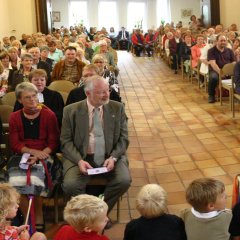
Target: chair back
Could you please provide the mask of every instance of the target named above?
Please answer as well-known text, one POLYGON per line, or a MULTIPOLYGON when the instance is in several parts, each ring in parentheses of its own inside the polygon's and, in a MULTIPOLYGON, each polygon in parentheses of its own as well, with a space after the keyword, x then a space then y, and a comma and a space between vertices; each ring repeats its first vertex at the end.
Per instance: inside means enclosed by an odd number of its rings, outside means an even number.
POLYGON ((221 76, 233 76, 234 72, 234 67, 236 63, 234 62, 226 64, 225 64, 221 70, 221 76))
POLYGON ((57 80, 53 82, 47 87, 52 90, 65 92, 69 93, 71 90, 75 88, 75 86, 72 82, 65 80, 57 80))
POLYGON ((64 103, 65 106, 68 96, 68 93, 63 91, 58 91, 61 95, 63 99, 64 103))
POLYGON ((8 124, 9 122, 10 115, 13 111, 13 107, 8 105, 0 105, 0 117, 2 121, 3 124, 8 124))
POLYGON ((15 92, 8 92, 7 94, 2 97, 1 101, 2 105, 8 105, 14 107, 16 101, 16 97, 15 92))

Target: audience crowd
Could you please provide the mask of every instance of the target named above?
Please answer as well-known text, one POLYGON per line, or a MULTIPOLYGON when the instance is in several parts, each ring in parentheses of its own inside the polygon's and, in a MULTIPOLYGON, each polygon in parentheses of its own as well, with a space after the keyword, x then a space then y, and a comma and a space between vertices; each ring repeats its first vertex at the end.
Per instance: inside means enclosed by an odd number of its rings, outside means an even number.
MULTIPOLYGON (((221 24, 203 29, 202 22, 193 15, 188 27, 183 27, 180 21, 175 28, 173 23, 162 25, 157 29, 150 29, 145 33, 140 29, 134 29, 131 34, 123 26, 117 34, 112 26, 109 32, 103 27, 99 32, 94 26, 88 31, 82 26, 77 27, 54 29, 51 34, 34 33, 30 35, 22 34, 22 39, 18 40, 13 36, 3 38, 0 47, 0 98, 15 90, 16 100, 14 111, 10 116, 10 143, 13 154, 8 163, 9 183, 17 189, 21 197, 8 185, 0 186, 0 191, 7 191, 15 197, 13 201, 15 205, 20 197, 20 207, 23 217, 27 218, 28 202, 27 195, 33 195, 35 204, 31 211, 35 213, 34 230, 44 231, 44 221, 42 211, 42 196, 48 196, 53 186, 54 174, 51 168, 55 165, 57 151, 62 151, 63 169, 64 176, 63 183, 64 194, 68 197, 86 193, 86 185, 91 179, 88 171, 96 167, 105 167, 107 171, 105 178, 108 182, 105 192, 105 203, 95 198, 86 195, 78 196, 69 201, 64 211, 64 217, 71 227, 63 227, 54 239, 69 239, 67 234, 77 237, 86 234, 87 239, 108 239, 99 235, 104 229, 111 226, 111 222, 106 216, 118 200, 127 190, 131 183, 126 154, 128 143, 127 118, 121 98, 118 77, 119 72, 117 50, 131 51, 137 57, 144 55, 150 57, 157 53, 171 60, 171 67, 176 75, 181 67, 184 72, 194 74, 192 69, 199 68, 201 72, 208 75, 208 103, 214 103, 220 72, 225 64, 235 62, 234 77, 235 85, 238 92, 240 83, 240 41, 236 23, 225 29, 221 24), (64 80, 72 83, 72 89, 66 96, 60 91, 51 90, 52 84, 64 80), (94 149, 99 150, 101 160, 95 158, 97 154, 94 149), (83 217, 81 211, 86 211, 83 217), (96 141, 102 142, 97 146, 96 141), (96 130, 98 136, 94 135, 96 130)), ((124 239, 138 240, 155 239, 155 235, 163 235, 163 239, 195 240, 202 239, 229 239, 230 234, 233 240, 240 239, 240 231, 235 227, 240 225, 238 204, 234 209, 232 218, 231 210, 226 210, 226 197, 224 185, 219 181, 211 179, 201 179, 192 182, 186 191, 186 199, 193 207, 182 212, 181 218, 168 213, 166 191, 157 185, 146 185, 140 192, 137 198, 136 205, 141 217, 128 223, 125 230, 124 239)), ((0 236, 4 235, 5 221, 9 215, 1 215, 4 210, 0 209, 1 226, 0 236)), ((16 232, 17 228, 7 228, 16 232)), ((8 218, 13 218, 17 214, 13 214, 8 218)), ((201 86, 205 84, 200 78, 201 86)))

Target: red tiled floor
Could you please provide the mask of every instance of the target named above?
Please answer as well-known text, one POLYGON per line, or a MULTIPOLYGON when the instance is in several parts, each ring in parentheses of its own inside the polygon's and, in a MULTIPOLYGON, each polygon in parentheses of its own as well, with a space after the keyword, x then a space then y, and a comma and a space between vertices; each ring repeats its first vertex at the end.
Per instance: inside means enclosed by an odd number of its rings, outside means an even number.
MULTIPOLYGON (((119 52, 119 79, 122 98, 125 103, 126 110, 129 120, 129 134, 130 144, 128 152, 129 162, 133 181, 128 193, 124 195, 121 205, 120 218, 121 223, 115 224, 112 229, 104 232, 112 240, 122 239, 126 221, 139 216, 135 208, 135 198, 140 188, 147 183, 157 183, 163 186, 168 194, 169 212, 178 215, 182 209, 188 207, 185 198, 185 189, 192 180, 202 177, 213 177, 224 182, 228 196, 228 207, 231 207, 231 193, 233 177, 240 171, 240 140, 239 115, 234 121, 226 102, 223 107, 217 102, 213 104, 207 104, 207 96, 204 90, 198 88, 197 84, 192 84, 186 80, 182 80, 180 74, 174 75, 171 70, 160 58, 137 58, 126 52, 119 52)), ((116 207, 111 216, 116 219, 116 207)))

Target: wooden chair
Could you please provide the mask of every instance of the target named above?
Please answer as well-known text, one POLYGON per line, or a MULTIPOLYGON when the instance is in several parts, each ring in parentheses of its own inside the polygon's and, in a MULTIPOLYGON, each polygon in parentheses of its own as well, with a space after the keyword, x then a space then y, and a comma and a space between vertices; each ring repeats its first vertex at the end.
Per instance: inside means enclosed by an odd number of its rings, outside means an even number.
POLYGON ((7 94, 2 97, 1 102, 2 105, 8 105, 14 107, 16 101, 16 97, 15 92, 8 92, 7 94))
POLYGON ((189 66, 189 68, 188 72, 185 72, 185 68, 183 59, 181 59, 181 68, 182 80, 184 80, 185 76, 189 79, 191 72, 191 68, 190 70, 191 66, 189 66))
POLYGON ((229 100, 230 108, 232 111, 232 102, 233 96, 232 98, 233 91, 233 87, 232 82, 233 82, 231 78, 233 75, 234 70, 235 62, 231 63, 229 63, 224 65, 222 69, 220 70, 219 77, 219 95, 220 105, 222 105, 222 90, 225 89, 229 92, 229 100), (228 79, 221 79, 225 76, 231 77, 228 79))
POLYGON ((8 105, 0 105, 0 117, 2 121, 3 130, 2 143, 0 147, 0 150, 1 148, 3 155, 7 157, 7 160, 11 155, 11 151, 9 141, 9 123, 10 115, 13 111, 13 107, 8 105))
POLYGON ((155 59, 155 57, 160 57, 161 46, 157 40, 156 42, 155 40, 154 45, 152 53, 152 55, 155 59))
POLYGON ((232 90, 232 95, 231 93, 232 98, 232 102, 231 100, 232 104, 232 115, 234 119, 235 116, 235 100, 236 100, 240 101, 240 94, 235 92, 234 83, 234 79, 232 76, 232 87, 233 85, 232 90))
POLYGON ((200 87, 199 71, 201 62, 199 60, 197 65, 196 67, 192 67, 192 59, 190 56, 190 78, 192 85, 193 83, 193 79, 196 79, 198 83, 199 89, 200 87), (196 73, 195 75, 193 74, 196 73))
MULTIPOLYGON (((89 194, 97 196, 99 196, 99 194, 102 194, 107 183, 107 180, 99 176, 91 180, 88 184, 86 189, 86 193, 89 194)), ((64 198, 64 196, 61 185, 58 185, 55 191, 54 198, 54 215, 55 223, 58 223, 59 221, 59 200, 60 198, 64 198)), ((116 215, 118 224, 120 221, 120 204, 121 198, 119 198, 117 202, 117 210, 116 215)), ((66 198, 65 201, 63 202, 66 202, 66 198)))
MULTIPOLYGON (((89 194, 98 195, 104 192, 105 187, 107 184, 107 180, 105 179, 100 176, 95 178, 94 178, 88 183, 86 191, 89 194), (99 189, 99 191, 98 192, 94 192, 98 187, 99 189)), ((120 221, 120 205, 121 197, 120 197, 117 202, 117 213, 116 215, 118 224, 120 221)))
POLYGON ((10 115, 13 111, 13 107, 9 105, 0 105, 0 116, 3 124, 8 124, 9 122, 10 115))
MULTIPOLYGON (((200 68, 199 69, 198 73, 199 75, 199 79, 200 81, 200 76, 203 76, 204 82, 204 87, 206 93, 207 91, 208 87, 207 89, 208 83, 208 73, 202 73, 200 70, 200 68)), ((202 62, 201 64, 200 62, 200 65, 199 67, 202 67, 201 66, 202 62)), ((200 61, 201 63, 201 60, 199 60, 200 61)), ((200 84, 199 85, 200 87, 200 84)))
POLYGON ((69 93, 72 89, 76 88, 76 87, 72 82, 65 80, 58 80, 54 81, 47 87, 52 90, 65 92, 69 93))
POLYGON ((66 92, 62 91, 58 91, 61 95, 63 99, 64 103, 64 105, 65 105, 69 94, 66 92))

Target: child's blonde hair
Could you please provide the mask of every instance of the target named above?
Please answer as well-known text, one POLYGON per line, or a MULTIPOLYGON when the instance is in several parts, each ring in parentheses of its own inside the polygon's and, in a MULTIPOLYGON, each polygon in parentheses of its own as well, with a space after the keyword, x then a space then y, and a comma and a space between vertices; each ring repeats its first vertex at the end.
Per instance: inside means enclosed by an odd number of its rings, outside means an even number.
POLYGON ((143 186, 139 193, 138 194, 136 201, 136 207, 140 214, 145 217, 148 218, 152 218, 160 216, 167 212, 167 194, 166 192, 160 185, 156 184, 148 184, 144 186, 143 186))
POLYGON ((94 224, 94 223, 98 216, 107 211, 108 207, 106 203, 104 201, 97 197, 90 195, 85 194, 81 194, 72 198, 67 204, 64 210, 64 218, 75 230, 80 232, 84 230, 84 228, 90 225, 94 224))
POLYGON ((17 204, 19 202, 20 196, 16 189, 7 183, 0 183, 0 225, 3 226, 7 224, 7 222, 6 218, 8 214, 9 208, 11 205, 12 204, 16 202, 13 202, 13 199, 17 200, 17 204))
POLYGON ((209 203, 215 203, 218 196, 224 192, 225 188, 224 184, 220 181, 215 179, 209 178, 199 178, 201 179, 197 179, 192 182, 191 182, 186 191, 186 199, 188 203, 192 205, 194 209, 200 212, 205 212, 209 203))

